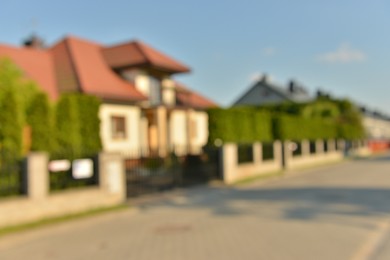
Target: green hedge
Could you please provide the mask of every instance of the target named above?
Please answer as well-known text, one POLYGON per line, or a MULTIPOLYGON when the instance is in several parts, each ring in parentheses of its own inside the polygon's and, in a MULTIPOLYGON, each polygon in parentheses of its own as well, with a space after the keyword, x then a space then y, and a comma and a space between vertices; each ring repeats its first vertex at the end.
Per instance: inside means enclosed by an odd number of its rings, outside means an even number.
POLYGON ((254 107, 246 106, 227 109, 212 109, 208 111, 209 115, 209 144, 214 144, 215 140, 219 139, 224 142, 249 143, 256 141, 260 141, 264 142, 277 139, 284 140, 301 140, 306 139, 310 140, 321 139, 344 139, 351 140, 364 138, 365 134, 361 119, 360 113, 350 101, 346 100, 332 100, 328 99, 299 104, 288 102, 275 105, 267 105, 260 107, 254 107))
POLYGON ((56 136, 57 142, 56 157, 74 158, 94 155, 100 151, 102 147, 100 136, 100 121, 98 115, 100 104, 100 100, 95 97, 82 94, 73 94, 65 94, 60 97, 56 107, 56 136))
POLYGON ((22 110, 17 101, 15 90, 11 88, 8 88, 3 90, 0 96, 0 148, 3 153, 11 158, 16 158, 22 155, 22 131, 23 127, 22 116, 22 110))
POLYGON ((332 139, 337 138, 338 134, 337 126, 334 121, 315 118, 309 119, 297 116, 285 115, 279 115, 274 118, 274 135, 276 139, 285 140, 301 140, 306 139, 310 140, 323 139, 332 139))
POLYGON ((81 156, 81 142, 80 123, 76 96, 72 94, 66 94, 61 96, 56 105, 55 123, 56 139, 57 146, 55 149, 55 157, 64 157, 72 159, 81 156))
POLYGON ((88 156, 95 155, 102 150, 102 146, 100 135, 100 120, 98 115, 101 102, 97 97, 86 95, 76 95, 78 111, 78 118, 80 121, 80 133, 82 137, 81 142, 81 152, 83 156, 88 156))
POLYGON ((32 99, 27 109, 27 113, 26 117, 28 125, 31 127, 31 151, 45 151, 52 152, 55 146, 54 129, 54 120, 51 107, 48 98, 46 94, 41 92, 36 94, 32 99))
POLYGON ((272 141, 272 133, 271 118, 269 113, 250 108, 235 108, 227 109, 215 108, 208 110, 209 120, 209 144, 214 144, 216 140, 220 140, 224 142, 230 142, 249 143, 257 141, 272 141))
POLYGON ((46 94, 39 91, 39 87, 34 82, 25 79, 21 70, 10 59, 0 59, 0 147, 8 152, 19 156, 22 155, 23 144, 22 132, 24 127, 28 125, 31 129, 31 147, 24 147, 36 151, 46 151, 55 155, 55 157, 62 157, 73 158, 81 156, 89 156, 99 152, 102 146, 100 138, 100 123, 98 115, 100 101, 98 98, 81 94, 65 94, 60 97, 55 107, 52 107, 46 94))

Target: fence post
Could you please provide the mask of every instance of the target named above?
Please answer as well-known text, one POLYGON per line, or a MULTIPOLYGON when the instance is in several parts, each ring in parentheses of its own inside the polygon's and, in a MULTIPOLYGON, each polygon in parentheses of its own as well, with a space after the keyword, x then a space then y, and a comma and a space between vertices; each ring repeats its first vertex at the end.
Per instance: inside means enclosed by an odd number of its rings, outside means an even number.
POLYGON ((26 193, 29 199, 39 200, 40 199, 44 199, 48 196, 49 192, 49 180, 48 163, 49 157, 47 153, 41 152, 35 152, 33 153, 29 153, 25 161, 25 166, 23 172, 25 182, 24 187, 26 193))
POLYGON ((236 171, 236 167, 238 163, 237 145, 232 143, 228 143, 230 144, 224 144, 222 147, 222 177, 224 182, 226 183, 230 183, 234 181, 235 179, 236 171))
POLYGON ((334 139, 329 139, 328 142, 328 150, 329 152, 333 152, 336 151, 336 144, 334 139))
POLYGON ((282 145, 282 164, 284 169, 288 169, 290 166, 290 165, 292 158, 292 153, 291 146, 292 142, 287 140, 288 141, 284 141, 282 145))
POLYGON ((110 194, 114 195, 118 195, 121 201, 125 201, 127 195, 127 191, 126 178, 123 158, 120 154, 116 153, 107 153, 103 152, 98 154, 98 164, 99 184, 100 188, 104 191, 110 194))
POLYGON ((256 164, 261 164, 262 162, 262 144, 258 142, 254 143, 252 148, 253 150, 253 162, 256 164))
POLYGON ((278 163, 281 168, 283 168, 283 161, 282 156, 283 158, 282 151, 283 153, 282 145, 281 141, 274 141, 273 144, 273 153, 274 151, 273 158, 274 156, 274 161, 278 163))
POLYGON ((301 142, 301 146, 302 156, 306 156, 310 155, 310 144, 308 140, 302 140, 301 142))
POLYGON ((316 140, 316 154, 319 154, 324 153, 324 141, 322 140, 316 140))

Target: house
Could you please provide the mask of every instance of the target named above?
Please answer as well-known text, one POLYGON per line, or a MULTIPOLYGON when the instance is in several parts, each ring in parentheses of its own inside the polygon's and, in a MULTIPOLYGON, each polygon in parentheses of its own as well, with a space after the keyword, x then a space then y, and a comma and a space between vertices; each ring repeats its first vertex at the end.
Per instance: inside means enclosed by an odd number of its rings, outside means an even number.
MULTIPOLYGON (((313 101, 316 98, 320 97, 331 98, 330 94, 319 90, 317 92, 317 97, 311 97, 305 89, 294 81, 290 81, 287 87, 281 87, 270 81, 267 76, 263 76, 260 80, 256 82, 240 97, 233 104, 233 106, 246 105, 259 106, 267 104, 277 104, 285 102, 301 103, 313 101)), ((362 114, 362 122, 366 132, 367 140, 369 141, 372 150, 382 150, 390 148, 390 117, 386 116, 381 113, 372 111, 360 106, 361 116, 362 114)), ((355 101, 355 106, 359 107, 356 103, 355 101)))
POLYGON ((78 92, 97 96, 103 101, 99 113, 101 124, 100 133, 104 151, 119 152, 128 157, 138 157, 142 155, 166 156, 172 150, 180 155, 199 152, 202 146, 206 144, 208 136, 208 118, 205 109, 216 105, 215 103, 181 84, 173 80, 172 76, 191 71, 187 66, 140 41, 131 41, 109 46, 72 36, 68 36, 51 46, 45 48, 40 39, 34 36, 21 47, 0 44, 0 57, 8 57, 21 68, 27 77, 37 82, 52 100, 56 100, 61 93, 78 92))
POLYGON ((363 119, 363 123, 365 127, 367 135, 367 136, 370 140, 381 141, 381 140, 390 141, 390 117, 387 116, 380 112, 368 109, 365 107, 360 107, 360 110, 362 114, 363 119))
POLYGON ((233 106, 244 105, 253 105, 257 106, 267 104, 275 104, 285 102, 296 102, 294 103, 308 102, 312 100, 312 98, 306 90, 295 82, 291 80, 287 87, 279 86, 269 80, 267 76, 263 76, 261 79, 256 82, 241 96, 234 102, 233 106))

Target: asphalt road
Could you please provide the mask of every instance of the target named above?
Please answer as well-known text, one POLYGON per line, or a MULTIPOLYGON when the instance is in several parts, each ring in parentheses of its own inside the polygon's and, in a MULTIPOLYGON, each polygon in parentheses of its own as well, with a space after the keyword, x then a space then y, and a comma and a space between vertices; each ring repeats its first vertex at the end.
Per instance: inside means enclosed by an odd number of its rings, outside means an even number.
POLYGON ((199 187, 180 192, 169 193, 162 199, 145 200, 125 211, 109 213, 102 215, 9 235, 0 238, 0 259, 170 259, 243 259, 314 259, 318 260, 323 259, 390 259, 390 155, 369 159, 359 160, 300 172, 290 173, 286 178, 257 182, 246 186, 226 187, 199 187))

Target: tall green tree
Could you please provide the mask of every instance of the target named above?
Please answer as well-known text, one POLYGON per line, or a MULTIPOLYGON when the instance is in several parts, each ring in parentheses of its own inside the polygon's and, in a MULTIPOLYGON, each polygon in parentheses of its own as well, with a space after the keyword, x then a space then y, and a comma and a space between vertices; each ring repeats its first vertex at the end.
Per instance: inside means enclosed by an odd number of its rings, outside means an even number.
POLYGON ((22 131, 23 127, 22 120, 22 111, 17 101, 16 95, 14 89, 8 88, 1 91, 0 100, 0 147, 3 153, 7 155, 11 158, 16 158, 22 155, 22 131))
POLYGON ((100 129, 99 108, 102 102, 96 97, 87 95, 79 94, 74 97, 77 99, 78 106, 77 107, 78 111, 78 115, 80 123, 80 135, 82 136, 81 143, 81 152, 83 156, 89 156, 97 154, 102 149, 102 145, 100 135, 100 129))
POLYGON ((74 94, 65 94, 60 97, 56 106, 55 121, 55 133, 57 144, 55 157, 66 157, 70 159, 76 158, 80 156, 82 148, 81 147, 82 144, 80 130, 80 123, 78 109, 78 105, 77 101, 74 97, 74 94))
POLYGON ((31 151, 43 151, 52 152, 55 147, 54 128, 54 123, 53 112, 47 96, 45 93, 40 92, 35 95, 29 103, 27 110, 27 117, 26 115, 28 125, 31 127, 31 151))

